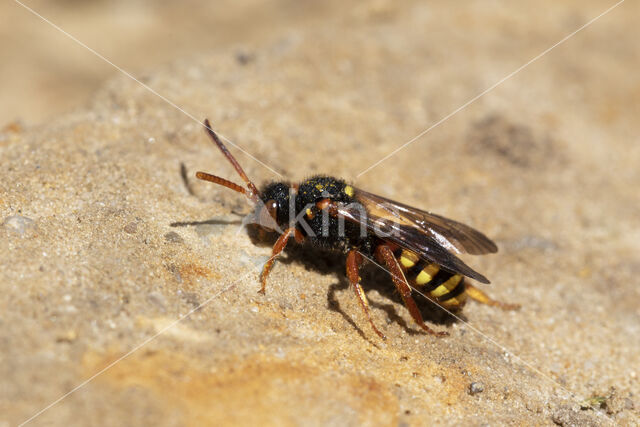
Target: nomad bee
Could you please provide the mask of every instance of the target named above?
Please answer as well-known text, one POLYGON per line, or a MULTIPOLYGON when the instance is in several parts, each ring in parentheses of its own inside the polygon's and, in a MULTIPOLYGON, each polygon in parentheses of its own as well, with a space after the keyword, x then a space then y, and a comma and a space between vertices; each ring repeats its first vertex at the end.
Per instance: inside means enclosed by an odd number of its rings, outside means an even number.
POLYGON ((412 287, 447 310, 457 311, 462 308, 468 297, 482 303, 512 310, 518 306, 497 302, 468 282, 467 277, 488 285, 488 279, 465 264, 453 253, 466 253, 475 255, 498 252, 497 246, 482 233, 464 224, 381 197, 349 185, 340 179, 319 175, 297 184, 276 182, 268 184, 260 192, 209 125, 206 119, 204 125, 209 135, 245 183, 246 187, 204 172, 197 172, 197 178, 218 184, 243 194, 256 205, 252 220, 266 229, 281 232, 260 275, 261 293, 265 292, 267 278, 276 258, 281 254, 291 237, 300 244, 306 241, 317 247, 329 250, 337 250, 346 254, 346 275, 372 328, 380 337, 385 338, 372 321, 368 300, 360 284, 359 269, 365 258, 376 260, 385 267, 415 322, 430 335, 443 336, 447 332, 437 332, 426 326, 411 293, 412 287))

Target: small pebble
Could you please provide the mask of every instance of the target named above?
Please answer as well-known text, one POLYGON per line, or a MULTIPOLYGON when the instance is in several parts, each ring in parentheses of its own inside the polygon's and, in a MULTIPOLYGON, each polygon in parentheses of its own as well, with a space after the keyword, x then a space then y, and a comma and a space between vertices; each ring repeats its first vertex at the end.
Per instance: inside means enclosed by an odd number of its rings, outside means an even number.
POLYGON ((123 229, 126 233, 131 234, 135 234, 137 231, 137 223, 135 222, 131 222, 126 225, 125 225, 123 229))
POLYGON ((252 54, 251 54, 247 52, 241 51, 236 53, 235 57, 237 62, 241 65, 246 65, 254 59, 252 54))
POLYGON ((34 221, 32 219, 22 216, 18 215, 15 215, 4 218, 3 224, 6 228, 22 236, 27 230, 35 227, 34 221))
POLYGON ((160 293, 155 291, 151 291, 147 296, 147 300, 157 306, 160 310, 165 311, 166 309, 166 300, 164 296, 160 293))
POLYGON ((475 395, 480 393, 484 391, 484 387, 483 383, 479 382, 474 382, 470 384, 469 389, 469 394, 471 395, 475 395))
POLYGON ((77 332, 74 330, 69 330, 59 335, 56 339, 57 342, 61 343, 65 342, 66 343, 70 343, 76 340, 77 338, 77 332))
POLYGON ((183 243, 183 238, 177 233, 172 231, 165 234, 164 237, 167 242, 174 243, 183 243))
POLYGON ((197 307, 201 306, 198 298, 198 294, 191 292, 185 292, 179 289, 178 293, 187 303, 197 308, 197 307))
POLYGON ((558 408, 552 415, 552 421, 556 424, 564 427, 577 426, 593 427, 601 425, 596 420, 592 412, 579 411, 569 405, 565 405, 558 408))

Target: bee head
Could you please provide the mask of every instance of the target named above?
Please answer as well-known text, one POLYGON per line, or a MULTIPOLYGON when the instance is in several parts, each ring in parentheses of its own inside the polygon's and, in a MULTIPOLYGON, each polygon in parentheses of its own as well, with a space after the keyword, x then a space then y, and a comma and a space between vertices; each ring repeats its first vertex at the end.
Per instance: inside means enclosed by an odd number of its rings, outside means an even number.
POLYGON ((257 205, 255 218, 257 223, 263 227, 272 230, 278 230, 282 226, 288 223, 289 219, 290 187, 284 183, 270 183, 260 193, 260 201, 257 205))

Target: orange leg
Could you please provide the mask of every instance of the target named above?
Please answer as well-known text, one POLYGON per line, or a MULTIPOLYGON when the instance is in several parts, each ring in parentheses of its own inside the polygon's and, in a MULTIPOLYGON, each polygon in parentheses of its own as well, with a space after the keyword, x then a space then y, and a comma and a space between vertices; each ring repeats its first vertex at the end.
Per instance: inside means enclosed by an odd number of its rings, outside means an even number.
POLYGON ((361 254, 355 249, 353 249, 348 252, 346 263, 346 273, 351 285, 353 286, 354 291, 369 322, 375 333, 383 339, 386 339, 385 335, 378 330, 373 321, 371 316, 369 304, 366 296, 359 282, 360 282, 359 269, 363 260, 361 254))
POLYGON ((290 237, 293 235, 296 241, 300 244, 304 239, 304 237, 300 231, 294 227, 290 227, 284 231, 277 240, 272 249, 272 255, 267 262, 266 262, 260 275, 261 285, 260 293, 264 294, 266 287, 266 280, 271 270, 276 259, 284 249, 290 237))
POLYGON ((375 253, 376 259, 387 267, 392 277, 393 281, 405 304, 414 320, 423 330, 432 335, 440 337, 448 335, 448 332, 437 332, 425 325, 421 314, 414 300, 411 295, 411 289, 403 272, 400 265, 395 257, 391 248, 385 244, 381 244, 376 248, 375 253))
POLYGON ((492 306, 498 307, 504 310, 516 310, 521 307, 519 304, 505 303, 494 300, 485 293, 476 287, 467 282, 465 291, 468 296, 472 299, 480 303, 492 306))

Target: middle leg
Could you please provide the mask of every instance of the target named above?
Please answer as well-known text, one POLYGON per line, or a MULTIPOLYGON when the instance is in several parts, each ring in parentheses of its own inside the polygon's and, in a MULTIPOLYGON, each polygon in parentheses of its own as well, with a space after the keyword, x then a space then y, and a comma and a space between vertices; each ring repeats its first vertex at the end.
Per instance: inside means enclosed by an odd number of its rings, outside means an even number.
POLYGON ((357 249, 353 249, 348 252, 346 264, 347 276, 351 284, 365 314, 371 326, 377 335, 384 339, 386 339, 385 335, 378 330, 372 319, 369 304, 367 298, 360 284, 359 269, 362 263, 362 257, 357 249))

